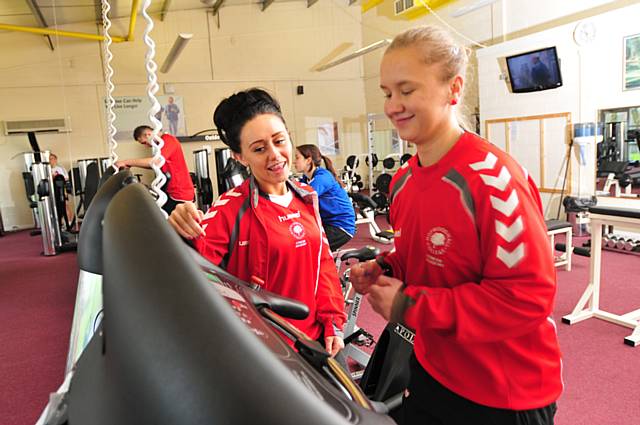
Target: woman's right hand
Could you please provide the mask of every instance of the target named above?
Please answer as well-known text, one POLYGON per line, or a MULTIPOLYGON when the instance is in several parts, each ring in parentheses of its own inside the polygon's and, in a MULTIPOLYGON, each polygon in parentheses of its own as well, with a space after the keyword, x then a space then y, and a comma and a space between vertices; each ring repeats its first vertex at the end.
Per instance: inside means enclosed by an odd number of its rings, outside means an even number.
POLYGON ((357 293, 366 294, 371 286, 376 282, 383 272, 382 268, 373 260, 365 262, 358 263, 351 267, 350 270, 349 280, 352 284, 357 293))
POLYGON ((195 239, 205 234, 203 229, 200 224, 204 217, 204 213, 198 209, 193 202, 185 202, 181 204, 178 204, 169 217, 168 221, 175 230, 183 237, 187 239, 195 239))

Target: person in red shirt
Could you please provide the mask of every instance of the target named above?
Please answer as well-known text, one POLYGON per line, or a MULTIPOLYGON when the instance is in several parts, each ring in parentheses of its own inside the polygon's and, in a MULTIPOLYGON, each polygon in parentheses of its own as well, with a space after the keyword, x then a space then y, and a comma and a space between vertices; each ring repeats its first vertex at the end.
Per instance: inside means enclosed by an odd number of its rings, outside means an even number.
POLYGON ((510 156, 477 135, 462 129, 456 116, 456 106, 461 99, 467 58, 465 50, 455 44, 448 33, 435 27, 426 26, 406 31, 397 36, 386 50, 381 63, 380 86, 386 97, 384 111, 403 139, 417 146, 417 154, 396 173, 390 184, 390 220, 395 232, 395 250, 372 261, 352 267, 350 277, 357 292, 366 293, 374 310, 391 322, 401 322, 415 330, 414 352, 410 362, 410 382, 403 401, 402 413, 405 424, 553 424, 556 402, 562 391, 561 360, 554 321, 551 316, 556 290, 556 277, 538 190, 526 171, 510 156))
MULTIPOLYGON (((168 198, 162 207, 169 215, 173 211, 178 204, 194 200, 194 188, 179 141, 173 136, 167 133, 159 135, 164 143, 161 153, 165 160, 165 164, 161 167, 161 171, 166 175, 168 180, 162 190, 167 194, 168 198)), ((125 167, 135 167, 152 169, 153 157, 119 160, 115 164, 116 168, 125 167)), ((151 142, 153 131, 151 127, 144 125, 137 127, 134 131, 133 136, 136 141, 151 148, 151 142)))
POLYGON ((262 89, 250 89, 235 94, 220 103, 214 113, 214 121, 222 141, 230 147, 236 159, 251 170, 251 177, 219 197, 206 214, 198 210, 191 201, 178 206, 169 218, 169 222, 181 236, 194 241, 195 248, 206 258, 242 280, 260 285, 265 289, 304 302, 311 312, 306 320, 288 320, 311 338, 321 340, 330 354, 335 355, 344 347, 342 330, 346 317, 338 276, 331 256, 318 209, 318 196, 310 186, 289 180, 292 151, 292 145, 278 102, 262 89))

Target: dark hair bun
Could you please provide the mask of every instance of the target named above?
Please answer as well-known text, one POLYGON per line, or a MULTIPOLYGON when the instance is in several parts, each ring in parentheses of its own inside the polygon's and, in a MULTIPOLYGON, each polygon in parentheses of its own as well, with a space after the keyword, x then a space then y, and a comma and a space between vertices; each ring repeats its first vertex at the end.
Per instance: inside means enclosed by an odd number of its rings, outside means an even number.
POLYGON ((281 111, 280 105, 277 100, 264 90, 257 88, 254 88, 236 93, 220 102, 215 111, 213 118, 220 137, 223 142, 236 152, 240 152, 240 143, 239 136, 243 126, 250 120, 257 115, 269 113, 279 116, 284 121, 281 111))

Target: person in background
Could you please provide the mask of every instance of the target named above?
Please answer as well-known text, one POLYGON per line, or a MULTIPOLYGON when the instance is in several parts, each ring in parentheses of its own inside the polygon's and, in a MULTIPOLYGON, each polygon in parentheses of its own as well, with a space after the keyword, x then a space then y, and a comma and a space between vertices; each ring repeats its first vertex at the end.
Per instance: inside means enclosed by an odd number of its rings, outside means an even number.
POLYGON ((545 63, 541 60, 539 56, 532 56, 531 78, 532 82, 538 87, 542 87, 543 88, 548 86, 550 82, 551 75, 549 69, 545 63))
MULTIPOLYGON (((67 170, 63 167, 58 164, 58 158, 56 154, 50 152, 49 159, 51 169, 52 177, 59 175, 64 176, 65 182, 69 182, 69 176, 67 170)), ((68 221, 72 222, 74 218, 74 212, 72 204, 69 202, 67 193, 65 191, 65 208, 68 221)))
POLYGON ((165 105, 164 111, 169 122, 169 129, 171 134, 178 135, 178 126, 179 116, 180 110, 177 104, 174 103, 174 99, 171 95, 168 99, 168 103, 169 104, 165 105))
MULTIPOLYGON (((162 207, 169 215, 177 205, 184 202, 194 200, 194 188, 179 141, 172 135, 165 133, 160 136, 164 143, 161 153, 165 160, 165 163, 160 170, 167 175, 168 181, 162 189, 168 196, 166 203, 162 207)), ((115 163, 116 168, 127 167, 135 167, 151 169, 153 162, 153 157, 148 157, 144 158, 120 160, 115 163)), ((137 127, 134 131, 133 136, 136 141, 146 146, 151 147, 151 143, 153 132, 153 128, 145 125, 137 127)))
POLYGON ((49 158, 52 176, 54 177, 57 175, 62 175, 67 181, 69 178, 68 173, 65 168, 59 165, 57 155, 53 153, 50 153, 49 158))
POLYGON ((306 320, 288 320, 310 337, 321 341, 330 355, 335 355, 344 347, 342 331, 346 318, 339 280, 321 224, 320 214, 317 208, 317 195, 310 186, 289 180, 292 146, 279 103, 264 90, 255 88, 236 93, 220 102, 214 113, 214 122, 222 141, 231 148, 236 159, 251 170, 251 176, 241 184, 220 196, 206 214, 198 210, 191 201, 178 206, 169 218, 169 222, 181 236, 191 240, 200 254, 242 280, 256 284, 269 291, 301 301, 309 307, 310 312, 306 320))
POLYGON ((317 146, 310 144, 296 146, 294 166, 297 172, 303 173, 301 181, 310 185, 318 193, 319 203, 319 208, 323 226, 329 242, 331 251, 335 251, 353 238, 356 230, 354 209, 351 201, 347 193, 339 182, 331 160, 322 154, 317 146), (323 161, 326 168, 321 167, 323 161))
POLYGON ((415 330, 414 352, 410 361, 410 381, 403 400, 402 419, 404 424, 445 424, 449 425, 494 424, 553 425, 557 399, 563 390, 561 357, 552 313, 556 288, 556 276, 537 187, 524 168, 499 148, 460 126, 455 112, 462 96, 467 54, 445 30, 425 25, 397 35, 383 55, 380 70, 380 86, 386 98, 384 110, 402 139, 416 145, 417 153, 395 174, 390 185, 390 220, 395 232, 395 250, 372 261, 352 267, 350 278, 356 290, 367 294, 373 309, 391 322, 400 322, 415 330))

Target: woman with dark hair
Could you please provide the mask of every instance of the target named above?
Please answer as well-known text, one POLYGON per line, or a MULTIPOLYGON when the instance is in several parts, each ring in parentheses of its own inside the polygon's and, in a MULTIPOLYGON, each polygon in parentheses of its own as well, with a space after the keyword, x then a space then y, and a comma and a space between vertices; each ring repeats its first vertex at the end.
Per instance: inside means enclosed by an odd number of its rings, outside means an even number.
POLYGON ((353 238, 356 229, 355 224, 355 214, 352 203, 338 180, 331 160, 322 154, 317 146, 309 144, 296 146, 295 160, 294 164, 297 172, 303 172, 302 182, 311 185, 318 195, 320 213, 325 232, 329 241, 331 251, 335 251, 353 238), (320 167, 324 160, 325 168, 320 167))
POLYGON ((289 181, 292 146, 279 103, 264 90, 254 88, 234 94, 220 103, 214 113, 214 121, 222 141, 231 148, 236 159, 251 170, 251 177, 241 185, 222 194, 206 214, 198 210, 192 202, 179 205, 169 218, 169 222, 181 236, 194 241, 195 248, 205 257, 240 279, 257 284, 265 289, 304 302, 311 312, 306 320, 289 320, 310 337, 321 340, 330 354, 335 355, 343 347, 342 328, 346 318, 338 276, 325 240, 317 207, 317 195, 309 186, 289 181))

